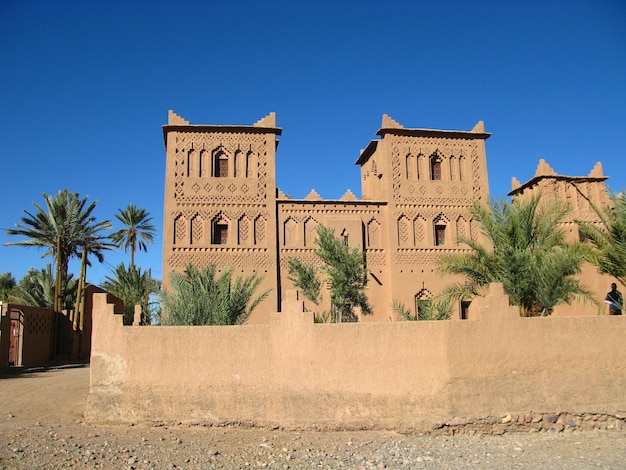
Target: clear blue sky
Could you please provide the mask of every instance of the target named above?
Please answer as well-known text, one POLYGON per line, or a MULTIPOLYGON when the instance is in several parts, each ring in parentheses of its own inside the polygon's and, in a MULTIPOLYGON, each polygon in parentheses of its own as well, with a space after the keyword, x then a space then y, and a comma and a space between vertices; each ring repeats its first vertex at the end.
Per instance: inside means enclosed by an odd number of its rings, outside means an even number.
MULTIPOLYGON (((340 198, 348 188, 360 197, 359 169, 354 163, 360 152, 375 135, 385 112, 406 127, 469 130, 481 119, 492 136, 486 143, 491 196, 506 196, 513 176, 524 182, 531 178, 541 157, 559 173, 585 176, 601 160, 611 189, 626 189, 626 4, 623 0, 495 1, 272 1, 48 1, 4 0, 0 2, 0 157, 1 165, 0 229, 10 228, 46 194, 66 188, 98 201, 97 215, 121 228, 113 214, 132 203, 151 212, 160 235, 147 253, 137 254, 137 264, 161 278, 162 222, 165 156, 161 130, 170 108, 194 124, 251 124, 274 110, 283 133, 277 156, 277 186, 295 198, 302 198, 313 188, 325 199, 340 198)), ((0 232, 0 272, 10 272, 19 280, 30 267, 41 268, 48 262, 37 250, 3 245, 17 239, 0 232)), ((98 285, 116 264, 129 258, 122 252, 106 254, 106 265, 94 265, 87 277, 98 285)))

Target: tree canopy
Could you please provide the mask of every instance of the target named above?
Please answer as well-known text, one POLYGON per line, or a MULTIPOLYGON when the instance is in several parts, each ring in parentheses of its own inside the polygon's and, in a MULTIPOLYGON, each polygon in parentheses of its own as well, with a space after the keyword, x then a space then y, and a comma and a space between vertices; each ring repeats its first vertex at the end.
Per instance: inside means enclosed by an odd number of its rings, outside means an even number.
POLYGON ((270 291, 268 290, 255 297, 255 292, 264 278, 256 273, 248 277, 238 276, 233 280, 234 267, 227 268, 218 275, 214 265, 201 269, 189 264, 183 273, 175 272, 170 273, 171 291, 162 291, 162 301, 164 312, 161 324, 168 325, 228 325, 243 324, 259 303, 267 297, 270 291))
POLYGON ((316 243, 318 247, 314 252, 322 263, 316 267, 307 264, 296 258, 289 259, 288 263, 289 277, 296 287, 300 288, 305 296, 315 304, 319 305, 321 284, 317 275, 318 271, 325 275, 330 286, 331 298, 331 317, 333 322, 353 322, 358 320, 355 308, 359 307, 363 314, 371 314, 372 310, 369 304, 365 291, 367 283, 367 270, 362 252, 356 248, 351 248, 336 236, 333 228, 328 228, 322 225, 318 225, 316 243))
POLYGON ((590 241, 594 248, 591 258, 592 262, 604 273, 612 276, 619 280, 622 284, 626 286, 626 194, 622 192, 618 194, 612 192, 610 196, 611 204, 601 208, 593 207, 601 221, 600 226, 590 222, 577 221, 581 232, 590 241))
POLYGON ((119 209, 115 217, 126 226, 111 234, 111 239, 115 245, 125 250, 125 252, 130 253, 130 265, 132 268, 135 264, 135 254, 137 250, 142 251, 147 251, 147 243, 153 243, 156 230, 152 222, 149 212, 142 208, 138 208, 133 204, 129 204, 125 210, 119 209))
POLYGON ((476 240, 469 237, 461 237, 459 241, 468 245, 470 252, 462 254, 443 256, 437 266, 441 273, 458 274, 466 276, 467 284, 453 284, 446 289, 445 294, 458 299, 467 299, 480 294, 489 283, 501 282, 512 304, 519 306, 523 316, 549 315, 557 304, 578 299, 593 302, 591 293, 574 276, 579 273, 589 250, 579 243, 566 244, 564 232, 560 225, 569 211, 568 207, 556 201, 540 205, 540 195, 529 199, 516 199, 512 202, 501 200, 491 200, 488 207, 476 204, 471 209, 472 218, 480 228, 485 241, 476 240))

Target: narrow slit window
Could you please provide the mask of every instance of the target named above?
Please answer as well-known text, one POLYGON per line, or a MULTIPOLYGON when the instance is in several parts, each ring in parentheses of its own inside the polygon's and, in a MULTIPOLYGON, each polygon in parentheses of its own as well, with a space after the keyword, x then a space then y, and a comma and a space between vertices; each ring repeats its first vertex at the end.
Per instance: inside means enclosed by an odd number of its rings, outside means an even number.
POLYGON ((444 225, 435 225, 435 245, 440 246, 445 244, 445 236, 446 226, 444 225))
POLYGON ((441 159, 438 157, 432 157, 431 160, 431 179, 434 180, 441 180, 441 159))

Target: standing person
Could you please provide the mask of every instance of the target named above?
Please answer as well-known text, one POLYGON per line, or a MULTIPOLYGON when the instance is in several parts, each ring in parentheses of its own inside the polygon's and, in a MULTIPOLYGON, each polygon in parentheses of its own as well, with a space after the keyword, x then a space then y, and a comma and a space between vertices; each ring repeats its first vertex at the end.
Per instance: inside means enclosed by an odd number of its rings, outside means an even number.
POLYGON ((609 315, 621 315, 623 306, 623 298, 621 293, 617 289, 616 283, 611 283, 611 291, 606 295, 605 301, 609 306, 609 315))

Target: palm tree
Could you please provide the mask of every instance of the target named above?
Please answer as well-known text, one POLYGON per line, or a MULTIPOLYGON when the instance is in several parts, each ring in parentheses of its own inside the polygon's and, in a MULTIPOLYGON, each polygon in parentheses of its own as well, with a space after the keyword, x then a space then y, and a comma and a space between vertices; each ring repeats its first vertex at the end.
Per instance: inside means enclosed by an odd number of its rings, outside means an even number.
POLYGON ((449 297, 466 300, 481 294, 489 283, 501 282, 512 304, 519 306, 523 316, 549 315, 557 304, 577 299, 593 302, 592 294, 574 276, 580 273, 582 264, 589 251, 582 244, 567 244, 560 224, 569 211, 565 205, 555 202, 540 205, 540 195, 528 200, 516 199, 512 202, 491 200, 489 207, 474 205, 471 209, 472 218, 480 226, 486 244, 464 236, 458 240, 468 245, 471 251, 465 254, 444 256, 439 260, 438 268, 441 273, 459 274, 465 276, 468 282, 464 284, 457 283, 450 286, 443 292, 449 297))
POLYGON ((44 193, 45 210, 35 202, 36 213, 25 210, 26 216, 21 218, 21 223, 16 224, 17 229, 6 229, 7 234, 26 237, 25 240, 7 243, 7 245, 34 247, 47 249, 42 256, 53 256, 56 270, 55 283, 55 300, 53 308, 57 311, 62 311, 63 285, 67 275, 68 263, 70 258, 80 252, 80 247, 85 245, 87 239, 110 226, 109 221, 97 222, 92 214, 97 202, 93 202, 86 207, 87 198, 80 198, 78 194, 65 189, 58 192, 54 197, 44 193))
POLYGON ((160 293, 161 282, 151 278, 151 270, 142 272, 140 268, 129 266, 127 269, 123 262, 117 265, 112 276, 106 276, 105 281, 101 287, 125 301, 124 302, 124 324, 132 324, 134 316, 134 309, 135 305, 140 305, 142 311, 140 324, 145 325, 152 324, 155 311, 155 305, 149 302, 150 295, 160 293))
POLYGON ((134 259, 136 251, 147 251, 147 243, 153 243, 156 230, 152 222, 152 218, 145 209, 139 208, 130 203, 125 210, 118 209, 118 213, 115 217, 124 224, 125 228, 118 230, 111 235, 111 239, 119 248, 123 248, 127 253, 130 252, 130 267, 135 266, 134 259))
POLYGON ((238 277, 233 281, 234 267, 229 267, 216 278, 215 265, 200 270, 190 264, 183 273, 174 272, 170 274, 171 292, 162 292, 162 302, 166 315, 162 323, 169 325, 232 325, 244 323, 257 305, 269 295, 269 289, 253 299, 254 293, 262 281, 262 277, 255 273, 247 278, 238 277))
POLYGON ((399 321, 422 321, 445 320, 449 320, 451 316, 453 298, 446 296, 440 296, 424 302, 420 305, 416 305, 416 314, 413 314, 410 309, 406 308, 404 304, 396 300, 393 301, 392 306, 393 311, 395 312, 399 321))
POLYGON ((587 237, 595 249, 591 259, 601 272, 608 274, 619 280, 622 284, 626 286, 626 196, 624 192, 617 194, 611 192, 610 197, 612 204, 601 209, 593 207, 602 222, 600 226, 590 222, 577 222, 583 235, 587 237))
POLYGON ((97 223, 90 222, 83 225, 84 230, 81 235, 81 239, 77 242, 77 249, 80 254, 81 261, 75 302, 74 315, 74 322, 77 327, 75 330, 78 336, 78 351, 80 351, 83 339, 82 334, 84 330, 84 315, 87 267, 92 265, 88 258, 90 254, 96 257, 101 264, 104 260, 103 251, 113 249, 114 245, 106 241, 109 238, 100 235, 101 231, 112 228, 109 220, 97 223))
MULTIPOLYGON (((22 304, 52 309, 55 301, 55 284, 52 266, 49 262, 43 269, 39 270, 31 268, 20 281, 15 290, 15 295, 12 296, 11 300, 22 304)), ((71 273, 64 280, 65 284, 62 290, 64 294, 62 301, 62 308, 69 310, 72 305, 77 288, 77 282, 71 273)))

